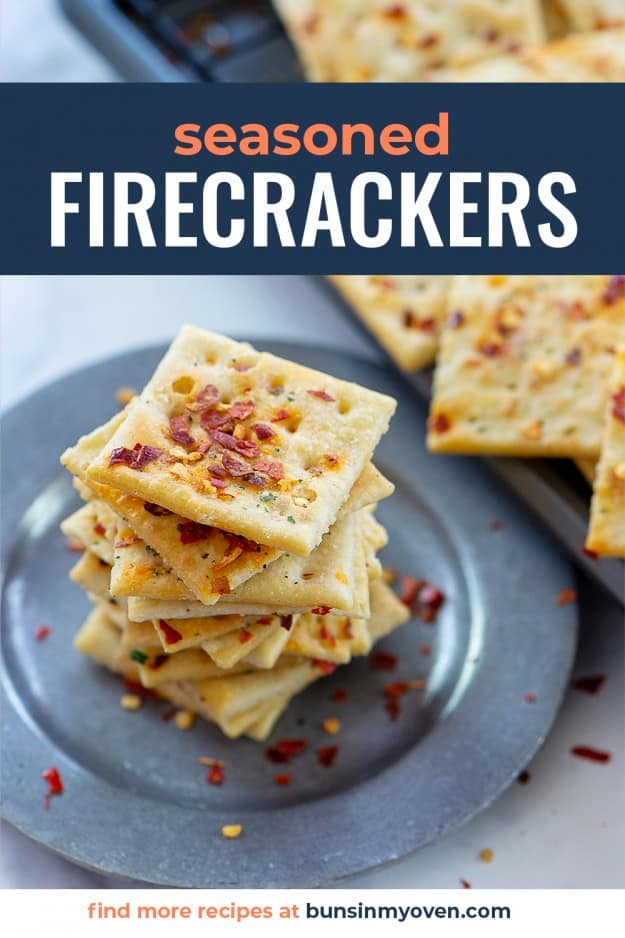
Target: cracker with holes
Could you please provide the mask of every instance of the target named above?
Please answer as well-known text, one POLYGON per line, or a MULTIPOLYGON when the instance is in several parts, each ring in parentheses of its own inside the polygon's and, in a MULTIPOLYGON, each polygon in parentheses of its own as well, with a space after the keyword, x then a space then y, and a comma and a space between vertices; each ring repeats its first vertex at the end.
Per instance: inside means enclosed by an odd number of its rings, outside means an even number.
POLYGON ((404 0, 399 4, 384 0, 274 0, 274 5, 281 16, 298 51, 308 77, 316 81, 361 82, 374 81, 417 81, 429 78, 441 67, 459 66, 540 43, 546 39, 540 0, 429 0, 404 0))
POLYGON ((625 25, 625 5, 622 0, 558 0, 562 15, 567 19, 569 27, 582 33, 596 30, 601 32, 609 30, 615 27, 625 25))
POLYGON ((357 479, 365 468, 395 409, 396 402, 384 395, 255 350, 250 346, 188 326, 183 328, 142 393, 129 404, 123 422, 85 471, 87 481, 109 485, 199 523, 248 538, 260 544, 304 556, 310 554, 333 523, 357 479))
POLYGON ((590 527, 586 546, 600 555, 625 557, 625 346, 619 350, 610 391, 604 430, 602 451, 596 475, 592 502, 590 527))
POLYGON ((428 444, 432 451, 520 456, 596 458, 600 452, 603 420, 617 347, 625 341, 625 278, 600 276, 504 277, 457 277, 450 303, 455 312, 443 334, 434 383, 434 390, 428 427, 428 444))
POLYGON ((406 371, 415 371, 432 363, 436 355, 440 330, 448 313, 447 301, 452 278, 447 276, 334 276, 330 279, 352 307, 356 314, 379 341, 399 366, 406 371))

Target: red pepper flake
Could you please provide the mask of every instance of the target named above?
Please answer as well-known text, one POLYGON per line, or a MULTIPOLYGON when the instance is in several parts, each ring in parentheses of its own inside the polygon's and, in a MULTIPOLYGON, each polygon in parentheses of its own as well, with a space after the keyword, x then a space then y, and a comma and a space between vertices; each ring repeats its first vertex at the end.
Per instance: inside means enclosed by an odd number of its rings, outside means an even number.
POLYGON ((385 696, 392 699, 403 696, 410 690, 410 686, 408 681, 396 681, 384 686, 384 692, 385 696))
POLYGON ((327 606, 320 606, 312 608, 312 613, 316 615, 323 616, 327 615, 331 612, 331 607, 327 606))
POLYGON ((529 692, 524 695, 524 701, 528 703, 532 703, 535 702, 536 698, 535 694, 529 692))
POLYGON ((105 536, 106 530, 102 523, 99 522, 95 524, 93 529, 96 534, 101 537, 105 536))
POLYGON ((429 623, 435 621, 438 611, 444 602, 445 596, 442 590, 426 582, 424 586, 419 591, 417 598, 417 612, 422 621, 429 623))
POLYGON ((519 773, 517 778, 517 782, 522 785, 528 784, 531 778, 531 774, 528 770, 524 770, 519 773))
POLYGON ((599 561, 599 554, 595 551, 584 546, 580 550, 581 554, 587 557, 591 560, 595 562, 599 561))
POLYGON ((271 422, 280 422, 290 418, 291 415, 289 413, 285 408, 280 408, 275 411, 274 415, 271 419, 271 422))
POLYGON ((167 516, 173 513, 168 509, 151 502, 146 501, 143 506, 145 511, 156 517, 167 516))
POLYGON ((353 639, 354 635, 351 619, 347 619, 343 625, 342 634, 343 632, 343 637, 349 640, 353 639))
POLYGON ((612 276, 604 292, 603 297, 604 304, 613 305, 619 298, 625 296, 625 275, 617 275, 612 276))
POLYGON ((182 640, 182 634, 172 627, 165 620, 161 619, 159 621, 159 626, 163 633, 166 645, 174 644, 182 640))
POLYGON ((398 717, 401 710, 400 703, 398 698, 390 698, 385 701, 385 709, 389 716, 392 721, 395 721, 398 717))
POLYGON ((293 614, 287 615, 282 615, 278 618, 280 618, 280 626, 287 631, 290 631, 293 623, 293 614))
POLYGON ((370 670, 384 671, 391 672, 395 670, 398 660, 397 655, 388 652, 378 651, 370 655, 369 660, 369 664, 370 670))
POLYGON ((286 763, 290 762, 292 758, 300 754, 307 748, 308 744, 306 740, 302 739, 282 739, 277 742, 275 746, 266 750, 266 756, 269 761, 276 763, 286 763))
POLYGON ((275 784, 281 786, 285 787, 290 785, 292 778, 290 774, 286 773, 280 773, 275 776, 274 780, 275 784))
POLYGON ((311 663, 315 667, 322 671, 325 675, 329 675, 333 673, 336 669, 337 665, 334 663, 326 661, 319 659, 312 659, 311 663))
POLYGON ((569 351, 565 357, 565 361, 568 365, 575 366, 581 364, 582 358, 582 351, 580 347, 575 347, 569 351))
POLYGON ((490 531, 497 532, 503 529, 504 526, 502 522, 498 520, 493 520, 488 523, 488 528, 490 531))
POLYGON ((86 549, 84 544, 76 537, 67 537, 65 540, 65 548, 69 551, 73 553, 84 553, 86 549))
POLYGON ((465 879, 461 878, 459 880, 463 889, 470 889, 472 888, 471 884, 465 879))
POLYGON ((602 674, 598 675, 595 675, 577 678, 572 683, 572 688, 582 691, 591 695, 596 695, 602 688, 606 680, 606 676, 602 674))
POLYGON ((239 640, 241 644, 245 644, 250 641, 253 635, 248 629, 242 628, 239 633, 239 640))
POLYGON ((45 625, 41 625, 36 629, 35 634, 35 639, 37 642, 41 642, 48 638, 52 631, 50 626, 45 625))
POLYGON ((451 420, 447 415, 443 413, 431 415, 428 420, 428 428, 430 432, 437 433, 443 433, 449 431, 451 427, 451 420))
POLYGON ((229 594, 231 591, 230 583, 227 577, 223 576, 214 578, 211 582, 211 592, 221 595, 229 594))
POLYGON ((447 321, 447 326, 452 329, 456 329, 460 327, 464 324, 466 318, 464 313, 460 311, 453 311, 450 315, 447 321))
POLYGON ((624 423, 625 423, 625 385, 624 385, 611 395, 612 407, 612 416, 616 419, 624 423))
POLYGON ((125 689, 130 693, 143 697, 158 698, 158 695, 156 691, 145 687, 139 682, 128 678, 123 678, 122 683, 125 689))
POLYGON ((309 395, 317 398, 324 401, 329 402, 335 402, 336 399, 324 390, 314 390, 310 389, 306 391, 309 395))
POLYGON ((169 424, 169 432, 172 439, 176 442, 187 448, 191 447, 195 444, 195 440, 190 433, 190 418, 189 414, 183 414, 170 417, 169 424))
POLYGON ((501 355, 503 351, 503 346, 497 343, 485 342, 478 345, 478 351, 484 356, 492 358, 501 355))
POLYGON ((187 408, 192 411, 198 413, 212 409, 219 400, 219 390, 215 385, 207 384, 196 396, 195 401, 187 404, 187 408))
POLYGON ((217 786, 221 785, 225 779, 225 775, 221 763, 215 762, 210 768, 206 776, 206 781, 210 784, 217 786))
POLYGON ((333 765, 338 754, 338 745, 321 747, 316 750, 317 758, 320 765, 324 767, 330 767, 333 765))
POLYGON ((341 688, 337 688, 332 691, 330 698, 335 702, 343 702, 347 697, 347 691, 341 688))
POLYGON ((265 474, 274 481, 281 481, 284 477, 284 467, 282 463, 278 461, 272 461, 263 459, 256 462, 253 466, 254 470, 265 474))
POLYGON ((161 715, 161 720, 167 722, 171 721, 177 712, 177 708, 172 707, 164 711, 161 715))
POLYGON ((246 400, 244 401, 236 402, 228 408, 227 413, 233 420, 240 422, 250 417, 254 413, 255 405, 252 400, 246 400))
POLYGON ((576 601, 577 599, 577 595, 576 591, 570 588, 565 588, 556 596, 556 604, 561 607, 565 606, 576 601))
POLYGON ((266 424, 260 423, 256 423, 252 425, 252 430, 260 441, 265 441, 271 439, 276 436, 276 432, 266 424))
POLYGON ((431 645, 423 644, 419 646, 419 648, 420 653, 424 656, 430 656, 432 653, 432 649, 431 645))
POLYGON ((48 791, 44 798, 44 808, 49 809, 52 796, 61 795, 64 791, 64 787, 62 779, 58 769, 53 766, 42 772, 42 777, 48 786, 48 791))
POLYGON ((261 454, 258 445, 252 441, 240 439, 219 430, 211 430, 209 434, 212 441, 228 450, 235 452, 246 458, 253 459, 257 458, 261 454))
POLYGON ((185 545, 205 540, 211 535, 213 529, 209 526, 193 521, 185 521, 178 525, 178 529, 180 536, 180 542, 185 545))
POLYGON ((419 592, 424 585, 426 581, 407 575, 399 575, 400 599, 405 605, 410 606, 413 604, 419 592))
POLYGON ((324 624, 320 630, 320 637, 322 642, 324 642, 332 647, 336 646, 336 639, 324 624))
POLYGON ((111 453, 109 459, 109 467, 116 465, 125 465, 132 469, 141 470, 147 465, 163 455, 161 450, 152 446, 137 443, 132 450, 124 447, 115 448, 111 453))
POLYGON ((571 754, 577 757, 600 763, 607 763, 611 761, 611 753, 588 746, 581 745, 570 748, 571 754))

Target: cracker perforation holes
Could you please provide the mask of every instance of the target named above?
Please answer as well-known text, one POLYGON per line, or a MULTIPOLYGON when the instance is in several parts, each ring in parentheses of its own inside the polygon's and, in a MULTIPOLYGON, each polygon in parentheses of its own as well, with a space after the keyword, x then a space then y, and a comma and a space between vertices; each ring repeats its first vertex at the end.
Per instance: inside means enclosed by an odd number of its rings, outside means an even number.
POLYGON ((179 394, 189 394, 193 389, 195 382, 191 376, 187 375, 183 375, 173 381, 171 387, 173 392, 179 394))

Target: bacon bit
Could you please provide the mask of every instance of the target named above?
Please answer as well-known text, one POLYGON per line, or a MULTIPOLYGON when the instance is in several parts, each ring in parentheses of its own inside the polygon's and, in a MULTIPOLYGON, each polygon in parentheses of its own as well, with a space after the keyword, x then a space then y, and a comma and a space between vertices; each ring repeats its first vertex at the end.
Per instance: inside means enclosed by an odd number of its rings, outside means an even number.
POLYGON ((324 401, 329 402, 334 402, 337 400, 324 390, 314 390, 310 389, 306 391, 309 395, 317 398, 324 401))
POLYGON ((576 746, 571 748, 571 754, 577 757, 582 758, 599 763, 606 763, 610 762, 612 757, 610 752, 599 750, 593 747, 581 745, 583 746, 576 746))
POLYGON ((116 465, 125 465, 132 469, 141 470, 147 465, 163 455, 162 451, 155 447, 137 443, 132 450, 124 447, 115 448, 111 453, 109 459, 109 467, 116 465))
POLYGON ((408 606, 412 606, 422 588, 426 581, 407 575, 399 575, 400 591, 400 598, 403 603, 408 606))
POLYGON ((209 434, 212 441, 228 450, 235 452, 246 458, 253 459, 257 458, 261 454, 258 445, 252 441, 240 440, 230 434, 217 430, 211 430, 209 434))
POLYGON ((606 676, 602 674, 600 675, 595 675, 578 678, 572 682, 572 688, 582 691, 591 695, 596 695, 602 688, 606 680, 606 676))
POLYGON ((163 633, 166 645, 174 644, 182 640, 182 634, 172 627, 165 620, 161 619, 159 621, 159 626, 163 633))
POLYGON ((492 849, 488 848, 485 848, 479 851, 479 857, 482 862, 488 863, 492 862, 494 854, 492 849))
POLYGON ((211 584, 211 592, 221 595, 229 594, 231 591, 230 583, 227 577, 223 576, 212 579, 211 584))
POLYGON ((320 637, 321 641, 333 647, 337 646, 336 645, 336 639, 334 635, 329 631, 325 625, 323 625, 320 630, 320 637))
POLYGON ((409 690, 410 686, 408 681, 397 681, 389 684, 384 687, 384 694, 389 698, 397 698, 406 694, 409 690))
POLYGON ((206 775, 206 781, 210 784, 217 786, 222 785, 225 779, 225 774, 223 770, 222 764, 218 762, 214 762, 211 766, 209 771, 206 775))
POLYGON ((341 724, 339 719, 335 718, 327 718, 322 722, 322 727, 325 732, 330 735, 335 735, 339 733, 341 728, 341 724))
MULTIPOLYGON (((244 477, 250 475, 250 468, 240 458, 225 450, 222 454, 222 465, 224 470, 232 477, 244 477)), ((214 467, 210 470, 214 472, 214 467)))
POLYGON ((187 448, 191 447, 195 444, 195 440, 190 434, 190 418, 189 414, 180 414, 182 415, 172 416, 169 421, 169 432, 172 439, 176 442, 187 448))
POLYGON ((256 423, 252 425, 252 430, 260 441, 265 441, 271 439, 276 436, 276 432, 266 424, 260 423, 256 423))
POLYGON ((243 833, 243 829, 242 825, 238 824, 232 825, 226 825, 222 826, 221 831, 222 835, 227 839, 236 839, 243 833))
POLYGON ((101 537, 105 536, 106 530, 102 523, 99 522, 94 525, 93 529, 96 534, 101 537))
POLYGON ((572 366, 576 366, 581 364, 582 358, 582 350, 578 347, 574 347, 565 357, 565 362, 572 366))
POLYGON ((580 553, 596 563, 599 559, 599 554, 595 551, 585 546, 580 547, 580 553))
POLYGON ((451 427, 451 421, 449 417, 443 413, 441 413, 434 415, 434 414, 429 417, 427 426, 430 432, 437 433, 443 433, 449 431, 451 427))
POLYGON ((219 390, 215 385, 207 384, 196 396, 194 401, 186 405, 188 410, 196 413, 200 413, 212 409, 219 400, 219 390))
POLYGON ((254 470, 265 474, 274 481, 281 481, 284 477, 284 467, 282 463, 278 461, 272 461, 263 459, 256 462, 253 466, 254 470))
POLYGON ((331 662, 323 661, 319 659, 312 659, 311 663, 315 667, 322 671, 325 675, 329 675, 333 673, 336 669, 337 665, 331 662))
POLYGON ((211 484, 216 488, 220 490, 226 489, 227 483, 223 480, 211 475, 210 480, 211 484))
POLYGON ((447 321, 447 326, 452 329, 456 329, 463 325, 465 321, 465 314, 460 311, 453 311, 450 315, 447 321))
POLYGON ((625 296, 625 275, 615 275, 617 276, 612 276, 604 292, 603 297, 604 304, 613 305, 619 298, 625 296))
POLYGON ((522 770, 519 774, 517 778, 517 782, 522 785, 528 784, 531 778, 531 773, 527 770, 522 770))
POLYGON ((285 773, 281 773, 276 775, 274 779, 275 784, 281 786, 290 786, 292 778, 290 774, 285 773))
POLYGON ((312 613, 320 616, 324 616, 330 613, 332 607, 326 606, 320 606, 312 608, 312 613))
POLYGON ((254 413, 255 407, 254 401, 250 400, 246 400, 244 401, 236 402, 228 408, 227 413, 233 420, 240 422, 250 417, 254 413))
POLYGON ((205 540, 211 535, 213 529, 209 526, 193 521, 185 521, 178 526, 178 530, 180 535, 180 542, 185 545, 205 540))
POLYGON ((59 770, 53 766, 42 772, 42 777, 48 786, 48 790, 44 798, 44 807, 49 810, 52 796, 61 795, 64 791, 64 785, 59 770))
POLYGON ((399 699, 395 698, 391 698, 385 701, 385 709, 389 716, 392 721, 394 721, 398 718, 401 709, 399 699))
POLYGON ((248 629, 242 628, 239 633, 239 640, 241 644, 245 644, 250 641, 253 635, 248 629))
POLYGON ((625 423, 625 385, 624 385, 611 395, 612 407, 612 416, 616 419, 624 423, 625 423))
POLYGON ((465 879, 461 878, 459 880, 463 889, 470 889, 472 888, 471 884, 465 879))
MULTIPOLYGON (((204 430, 209 431, 216 429, 221 428, 230 432, 234 429, 235 423, 229 415, 220 413, 215 410, 210 410, 200 413, 200 424, 204 430)), ((209 445, 203 444, 199 449, 200 452, 211 447, 209 445)))
POLYGON ((320 765, 324 767, 331 767, 334 763, 337 756, 339 747, 335 745, 336 746, 331 746, 321 747, 316 750, 317 759, 320 765))
POLYGON ((290 413, 284 408, 280 408, 275 411, 274 415, 271 419, 271 422, 280 422, 290 418, 290 413))
POLYGON ((65 540, 65 548, 69 551, 73 553, 84 553, 86 549, 84 544, 76 537, 67 537, 65 540))
POLYGON ((172 720, 176 715, 177 711, 175 707, 171 707, 165 711, 161 714, 161 720, 168 722, 172 720))
POLYGON ((35 639, 37 642, 41 642, 48 638, 52 631, 50 626, 45 625, 41 625, 36 629, 35 634, 35 639))
POLYGON ((287 631, 290 631, 293 623, 293 614, 283 615, 279 616, 280 622, 280 626, 287 631))
POLYGON ((432 649, 431 645, 423 644, 419 646, 419 650, 422 655, 426 656, 430 656, 432 653, 432 649))
POLYGON ((556 604, 561 607, 565 606, 576 601, 577 599, 577 595, 576 591, 570 588, 564 588, 559 593, 556 598, 556 604))
POLYGON ((532 703, 535 702, 536 698, 535 694, 529 692, 524 695, 524 701, 528 703, 532 703))
POLYGON ((370 655, 369 660, 369 664, 370 670, 393 672, 396 669, 398 659, 396 655, 388 652, 378 651, 370 655))
POLYGON ((330 696, 334 702, 343 702, 347 697, 347 693, 344 689, 340 688, 335 688, 337 689, 333 690, 330 696))
POLYGON ((157 517, 166 516, 170 515, 173 513, 168 509, 151 502, 145 502, 143 506, 145 511, 157 517))

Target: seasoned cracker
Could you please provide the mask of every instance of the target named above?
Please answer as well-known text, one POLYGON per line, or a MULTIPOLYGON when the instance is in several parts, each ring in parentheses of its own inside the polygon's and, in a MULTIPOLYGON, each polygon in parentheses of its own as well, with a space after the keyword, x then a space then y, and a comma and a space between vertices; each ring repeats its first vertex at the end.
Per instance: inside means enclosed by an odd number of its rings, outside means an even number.
POLYGON ((625 557, 625 347, 618 351, 607 409, 601 458, 598 466, 592 502, 590 527, 586 547, 602 555, 625 557))
POLYGON ((455 322, 444 331, 436 370, 428 436, 428 447, 437 452, 588 458, 598 457, 601 446, 601 431, 616 347, 625 340, 625 294, 618 278, 598 276, 540 277, 457 277, 450 304, 458 312, 455 322))

